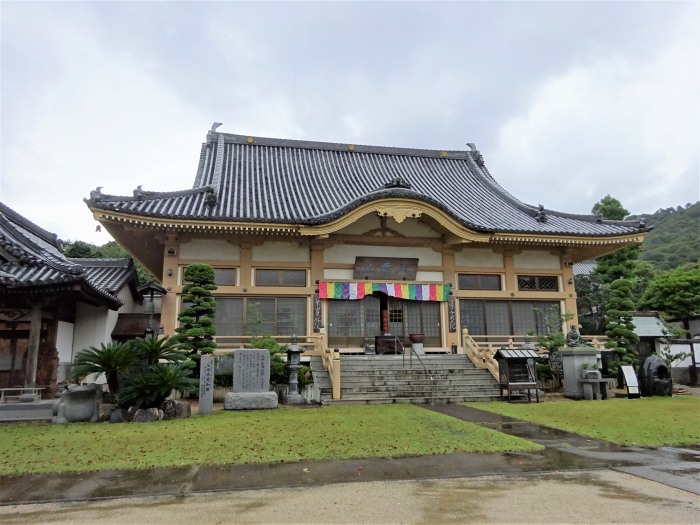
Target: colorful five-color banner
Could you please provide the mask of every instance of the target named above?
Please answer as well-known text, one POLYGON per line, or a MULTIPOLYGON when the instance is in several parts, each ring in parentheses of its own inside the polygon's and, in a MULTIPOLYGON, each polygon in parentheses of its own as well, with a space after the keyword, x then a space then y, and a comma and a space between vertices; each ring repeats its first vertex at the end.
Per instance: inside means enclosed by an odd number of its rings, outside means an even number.
POLYGON ((376 292, 382 292, 391 297, 422 301, 447 301, 449 297, 451 284, 419 284, 397 283, 351 282, 332 282, 320 281, 319 286, 319 299, 334 299, 357 300, 376 292))

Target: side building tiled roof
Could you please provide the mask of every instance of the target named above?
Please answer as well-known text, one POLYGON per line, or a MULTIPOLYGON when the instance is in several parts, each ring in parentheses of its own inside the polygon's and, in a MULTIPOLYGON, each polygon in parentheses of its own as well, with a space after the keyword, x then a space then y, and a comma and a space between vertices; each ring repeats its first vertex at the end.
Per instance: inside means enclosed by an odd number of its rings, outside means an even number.
POLYGON ((489 173, 479 152, 470 144, 470 151, 441 151, 274 139, 219 133, 212 130, 203 146, 193 188, 177 192, 152 192, 137 188, 132 196, 110 196, 95 190, 86 201, 91 208, 152 218, 310 225, 327 224, 366 203, 387 198, 410 199, 432 205, 453 217, 464 226, 476 232, 584 236, 617 236, 645 232, 650 229, 638 221, 606 221, 597 216, 568 214, 523 203, 504 190, 489 173))
POLYGON ((0 202, 0 293, 8 294, 31 293, 54 290, 65 290, 67 286, 78 285, 84 296, 115 309, 122 305, 121 301, 107 290, 95 285, 86 275, 84 267, 69 260, 62 253, 62 244, 55 234, 49 233, 0 202))
POLYGON ((121 291, 123 287, 129 285, 135 298, 140 296, 137 287, 138 278, 133 259, 129 258, 109 258, 105 259, 85 258, 67 258, 73 263, 84 267, 84 273, 88 280, 96 287, 106 291, 115 296, 121 291))

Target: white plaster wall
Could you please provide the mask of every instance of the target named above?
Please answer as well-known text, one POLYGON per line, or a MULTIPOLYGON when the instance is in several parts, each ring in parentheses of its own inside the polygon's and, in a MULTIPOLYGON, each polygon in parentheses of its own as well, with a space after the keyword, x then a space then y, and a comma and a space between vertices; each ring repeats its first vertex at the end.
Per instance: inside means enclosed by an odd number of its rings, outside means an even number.
POLYGON ((473 267, 496 268, 504 268, 503 256, 487 248, 465 248, 455 253, 455 265, 458 267, 473 267))
MULTIPOLYGON (((685 352, 688 353, 690 352, 690 345, 686 344, 671 344, 671 352, 675 355, 685 352)), ((692 365, 692 358, 693 357, 689 356, 681 361, 677 361, 673 363, 673 368, 687 367, 692 365)), ((700 344, 694 344, 693 346, 694 354, 695 352, 696 363, 700 363, 700 344)), ((664 348, 666 346, 660 343, 657 343, 657 353, 660 348, 664 348)))
POLYGON ((440 282, 443 282, 443 272, 442 272, 417 271, 416 281, 440 282))
POLYGON ((73 358, 78 351, 91 346, 95 346, 99 347, 101 343, 108 343, 111 339, 111 330, 114 325, 113 323, 108 332, 106 325, 107 323, 107 307, 97 307, 78 302, 76 309, 72 353, 73 358))
MULTIPOLYGON (((387 228, 391 229, 407 237, 432 238, 440 238, 441 234, 423 223, 419 219, 407 218, 399 224, 395 219, 388 217, 386 223, 387 228)), ((375 213, 371 213, 362 217, 350 225, 338 231, 339 234, 362 235, 381 226, 379 217, 375 213)))
POLYGON ((353 280, 354 276, 354 271, 351 269, 324 269, 324 279, 331 280, 353 280))
POLYGON ((336 245, 328 248, 324 252, 324 260, 326 263, 345 264, 355 264, 355 256, 376 257, 396 257, 419 258, 418 266, 442 266, 442 254, 429 248, 371 246, 361 245, 336 245))
POLYGON ((514 267, 520 269, 542 269, 561 270, 561 264, 560 257, 543 250, 525 250, 522 252, 513 256, 514 267))
POLYGON ((293 262, 306 263, 310 261, 310 253, 309 248, 305 246, 301 246, 296 242, 274 241, 269 241, 259 246, 253 246, 252 251, 252 260, 255 262, 293 262))
POLYGON ((56 345, 59 356, 59 363, 70 363, 72 360, 73 342, 74 334, 74 324, 62 321, 58 321, 56 340, 56 345))
POLYGON ((180 245, 180 260, 192 260, 196 261, 200 260, 223 261, 236 261, 240 260, 240 249, 239 247, 224 240, 218 239, 193 239, 180 245))

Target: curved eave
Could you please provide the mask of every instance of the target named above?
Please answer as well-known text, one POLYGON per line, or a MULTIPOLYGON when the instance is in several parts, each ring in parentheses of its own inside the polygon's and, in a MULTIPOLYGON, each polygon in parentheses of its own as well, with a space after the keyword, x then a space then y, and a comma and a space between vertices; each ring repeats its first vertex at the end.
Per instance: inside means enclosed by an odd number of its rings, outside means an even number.
POLYGON ((118 223, 124 226, 147 229, 155 229, 163 231, 225 233, 229 232, 234 233, 282 234, 299 235, 299 227, 295 225, 290 225, 271 223, 237 222, 233 221, 229 222, 210 220, 194 220, 172 219, 140 216, 95 209, 91 209, 94 217, 98 222, 118 223))
POLYGON ((556 235, 527 234, 499 233, 493 235, 490 242, 501 244, 518 244, 522 245, 533 244, 539 245, 566 246, 584 247, 591 246, 614 246, 618 247, 633 243, 641 243, 648 232, 632 233, 623 235, 609 236, 578 236, 556 235))
POLYGON ((399 224, 408 218, 418 218, 425 215, 439 222, 441 226, 454 235, 468 242, 489 242, 491 235, 490 233, 477 232, 465 227, 451 216, 435 206, 421 201, 396 198, 387 198, 389 199, 376 200, 363 204, 353 209, 344 215, 327 223, 311 226, 300 226, 299 230, 302 235, 309 236, 324 236, 338 231, 350 225, 364 216, 371 213, 376 213, 381 216, 394 218, 399 224))

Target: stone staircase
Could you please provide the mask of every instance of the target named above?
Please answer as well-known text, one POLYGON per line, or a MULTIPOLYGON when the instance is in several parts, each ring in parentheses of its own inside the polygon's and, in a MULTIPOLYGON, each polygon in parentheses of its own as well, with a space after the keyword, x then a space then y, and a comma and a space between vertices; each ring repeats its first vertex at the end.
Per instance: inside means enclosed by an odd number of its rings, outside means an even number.
POLYGON ((322 404, 371 404, 408 403, 451 403, 471 401, 485 401, 496 400, 499 396, 498 385, 488 370, 476 368, 467 356, 446 354, 420 356, 428 372, 414 355, 411 368, 408 357, 389 355, 367 356, 341 356, 341 400, 332 400, 330 380, 327 373, 323 368, 320 357, 312 357, 310 363, 322 404), (434 380, 434 387, 430 379, 431 374, 434 380))

